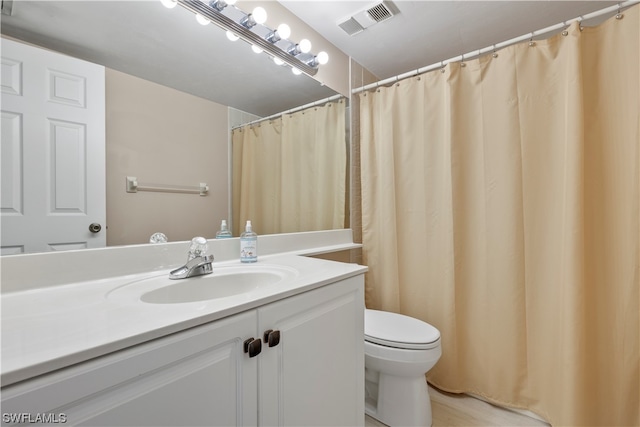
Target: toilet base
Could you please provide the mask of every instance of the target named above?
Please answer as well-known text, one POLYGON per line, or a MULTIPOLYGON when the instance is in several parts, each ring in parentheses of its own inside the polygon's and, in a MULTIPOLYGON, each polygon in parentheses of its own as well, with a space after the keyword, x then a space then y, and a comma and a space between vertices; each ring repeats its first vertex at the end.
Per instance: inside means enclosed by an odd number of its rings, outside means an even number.
POLYGON ((401 377, 369 371, 365 375, 366 379, 365 384, 366 393, 365 413, 373 418, 389 426, 432 426, 432 417, 430 399, 426 379, 423 374, 418 377, 401 377))

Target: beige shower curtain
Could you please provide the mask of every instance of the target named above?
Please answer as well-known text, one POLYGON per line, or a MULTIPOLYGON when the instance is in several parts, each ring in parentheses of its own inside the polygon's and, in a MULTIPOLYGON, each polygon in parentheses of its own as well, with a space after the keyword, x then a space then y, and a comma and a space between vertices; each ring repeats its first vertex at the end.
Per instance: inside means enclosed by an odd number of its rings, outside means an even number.
POLYGON ((251 220, 254 230, 259 234, 268 234, 345 228, 345 214, 347 155, 345 128, 345 101, 341 99, 256 124, 234 129, 232 133, 233 163, 233 235, 237 236, 243 231, 246 220, 251 220))
POLYGON ((429 382, 447 391, 473 393, 505 406, 529 409, 556 425, 640 425, 639 309, 640 219, 640 8, 634 7, 620 20, 612 19, 597 27, 581 30, 576 23, 569 28, 568 35, 512 46, 492 55, 405 80, 360 96, 363 241, 365 262, 369 267, 366 291, 367 307, 405 313, 431 323, 442 332, 443 357, 428 375, 429 382))

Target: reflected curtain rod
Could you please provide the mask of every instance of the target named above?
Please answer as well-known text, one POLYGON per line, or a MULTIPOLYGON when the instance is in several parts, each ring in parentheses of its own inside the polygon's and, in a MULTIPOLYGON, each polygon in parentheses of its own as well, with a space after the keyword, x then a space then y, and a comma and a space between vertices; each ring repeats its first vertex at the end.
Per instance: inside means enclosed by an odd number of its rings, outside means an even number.
POLYGON ((308 108, 326 103, 344 97, 340 94, 338 94, 330 97, 326 98, 284 111, 273 115, 257 119, 256 120, 232 127, 231 130, 234 130, 246 126, 252 125, 257 123, 275 118, 299 111, 308 108))
POLYGON ((558 24, 554 25, 487 47, 461 55, 424 67, 370 84, 352 90, 352 94, 356 94, 370 89, 396 82, 403 79, 419 75, 442 67, 449 63, 476 58, 484 54, 527 40, 531 40, 535 37, 556 31, 567 27, 574 22, 579 22, 615 12, 620 12, 624 9, 634 5, 640 2, 640 0, 628 0, 606 8, 568 20, 558 24))

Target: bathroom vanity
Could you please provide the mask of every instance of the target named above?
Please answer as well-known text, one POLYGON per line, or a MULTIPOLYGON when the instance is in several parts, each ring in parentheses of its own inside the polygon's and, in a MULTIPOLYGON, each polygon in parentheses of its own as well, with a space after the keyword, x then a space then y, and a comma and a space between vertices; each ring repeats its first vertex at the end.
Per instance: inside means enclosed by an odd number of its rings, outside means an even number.
POLYGON ((255 266, 242 266, 236 260, 214 264, 214 274, 240 274, 248 269, 260 281, 266 271, 282 272, 281 277, 265 286, 246 287, 239 293, 211 299, 208 295, 174 303, 171 295, 146 303, 141 296, 156 292, 155 286, 199 286, 197 277, 164 284, 164 270, 3 294, 2 425, 39 418, 68 425, 139 426, 221 425, 362 425, 364 421, 363 277, 366 267, 287 254, 263 257, 255 266))

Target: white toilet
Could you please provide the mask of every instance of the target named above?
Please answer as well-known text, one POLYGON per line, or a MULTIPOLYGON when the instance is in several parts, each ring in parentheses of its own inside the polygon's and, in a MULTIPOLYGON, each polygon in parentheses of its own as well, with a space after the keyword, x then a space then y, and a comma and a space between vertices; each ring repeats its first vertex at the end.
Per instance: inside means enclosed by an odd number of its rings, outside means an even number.
POLYGON ((425 373, 432 368, 439 359, 442 352, 439 331, 434 327, 418 319, 395 313, 365 309, 365 413, 388 426, 432 426, 431 407, 425 373))

